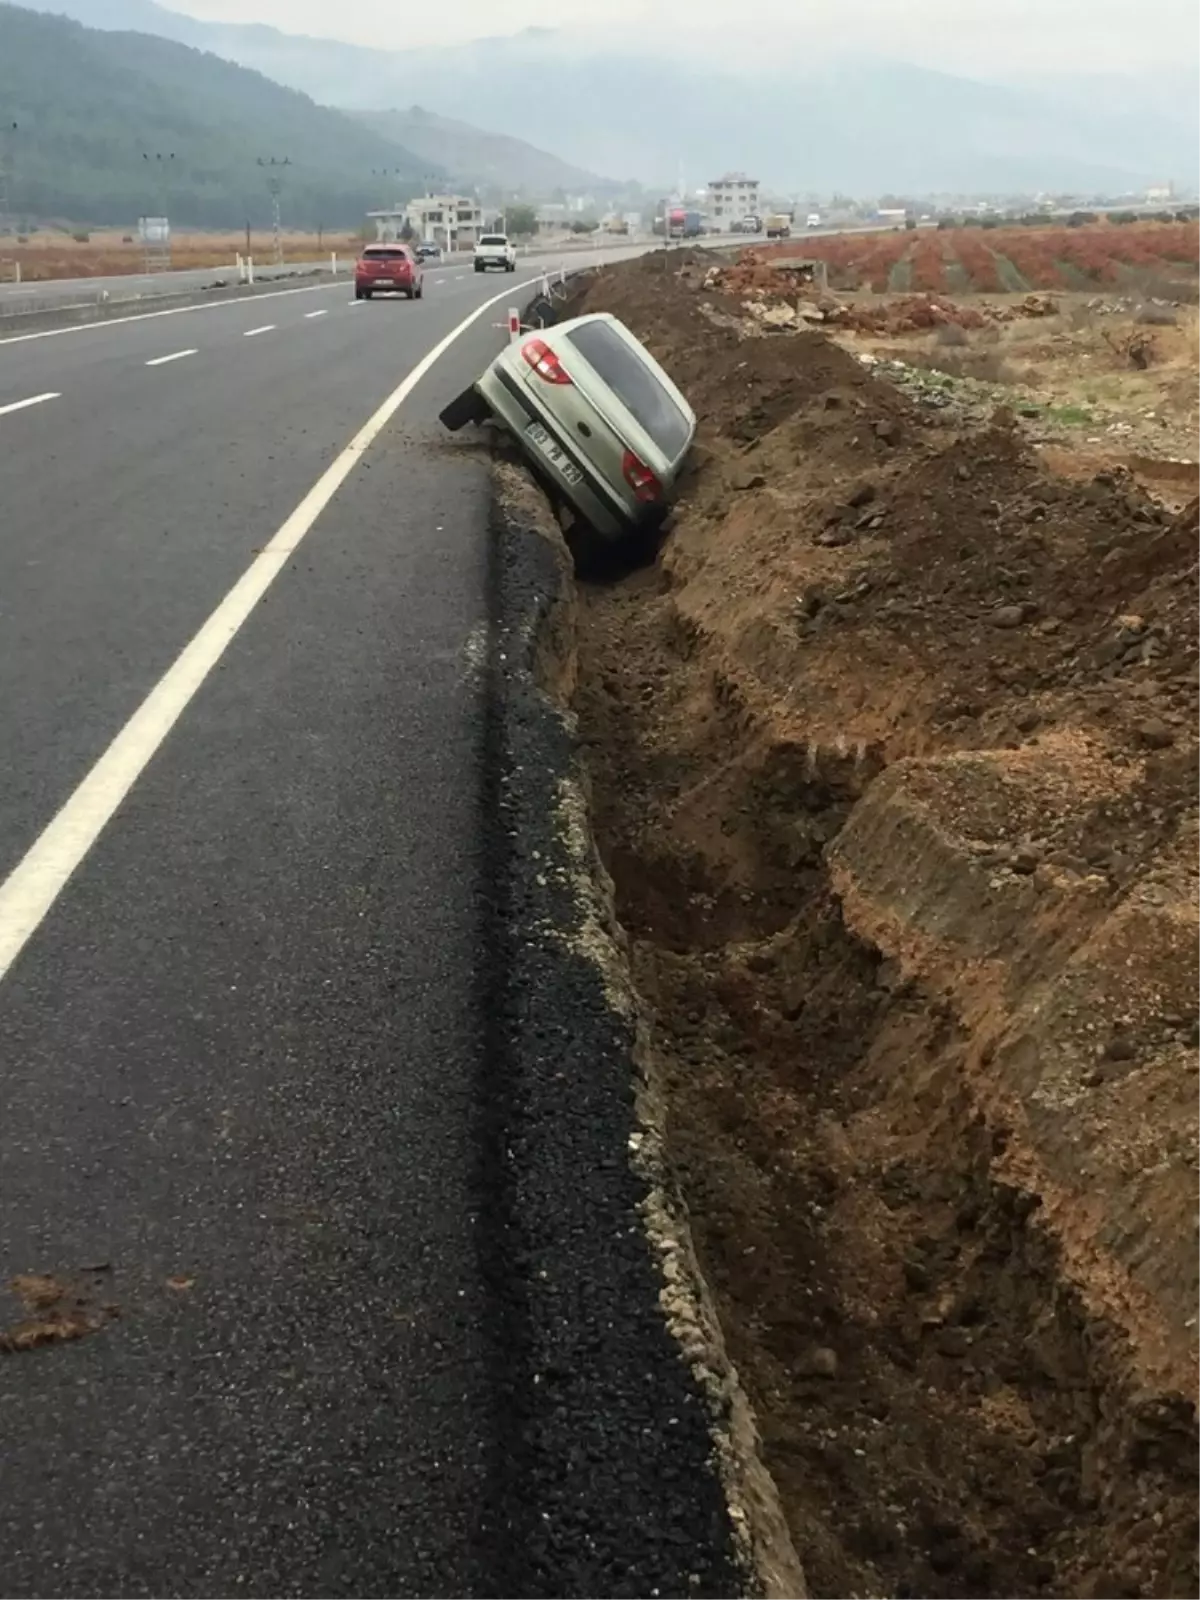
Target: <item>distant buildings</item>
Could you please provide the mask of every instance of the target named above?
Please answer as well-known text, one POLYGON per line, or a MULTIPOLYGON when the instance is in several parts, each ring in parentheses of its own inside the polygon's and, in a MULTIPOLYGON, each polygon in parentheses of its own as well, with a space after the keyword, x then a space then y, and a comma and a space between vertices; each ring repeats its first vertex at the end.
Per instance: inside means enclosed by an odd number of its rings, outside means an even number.
POLYGON ((744 173, 730 173, 708 184, 708 210, 711 223, 720 230, 728 230, 740 219, 748 215, 758 215, 760 208, 760 180, 748 178, 744 173))
POLYGON ((567 203, 552 203, 537 207, 537 233, 545 235, 558 235, 568 231, 572 219, 567 203))
POLYGON ((416 239, 435 243, 444 249, 473 248, 484 228, 482 207, 477 199, 467 196, 426 194, 402 206, 368 213, 368 219, 375 223, 377 238, 381 243, 399 239, 407 223, 416 239))

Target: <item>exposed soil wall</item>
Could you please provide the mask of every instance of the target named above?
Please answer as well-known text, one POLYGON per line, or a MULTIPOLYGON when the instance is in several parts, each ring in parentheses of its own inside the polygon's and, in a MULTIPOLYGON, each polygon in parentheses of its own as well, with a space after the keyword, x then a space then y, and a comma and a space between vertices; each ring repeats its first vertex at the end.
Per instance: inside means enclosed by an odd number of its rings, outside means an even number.
POLYGON ((748 1388, 810 1590, 816 1595, 1182 1595, 1196 1592, 1195 509, 1172 515, 1119 473, 1076 483, 1049 475, 1007 415, 968 435, 893 390, 818 333, 763 336, 653 258, 599 274, 575 303, 621 315, 668 366, 701 415, 701 437, 674 531, 653 568, 580 590, 577 712, 594 778, 594 822, 667 1091, 668 1147, 734 1359, 748 1388))

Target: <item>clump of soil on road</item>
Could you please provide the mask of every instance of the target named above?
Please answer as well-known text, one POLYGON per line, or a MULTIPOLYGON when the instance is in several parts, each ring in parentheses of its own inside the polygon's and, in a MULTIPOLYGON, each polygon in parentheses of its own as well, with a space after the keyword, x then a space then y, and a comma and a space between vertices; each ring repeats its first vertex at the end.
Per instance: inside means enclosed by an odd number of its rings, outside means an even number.
POLYGON ((667 1091, 670 1151, 697 1240, 813 1595, 1170 1596, 1196 1593, 1196 505, 1170 510, 1116 468, 1081 482, 1050 473, 1006 413, 967 433, 889 386, 819 332, 759 337, 657 256, 596 275, 570 308, 614 311, 663 359, 702 419, 696 455, 674 527, 654 568, 581 590, 578 714, 591 765, 597 834, 651 1021, 653 1064, 667 1091))

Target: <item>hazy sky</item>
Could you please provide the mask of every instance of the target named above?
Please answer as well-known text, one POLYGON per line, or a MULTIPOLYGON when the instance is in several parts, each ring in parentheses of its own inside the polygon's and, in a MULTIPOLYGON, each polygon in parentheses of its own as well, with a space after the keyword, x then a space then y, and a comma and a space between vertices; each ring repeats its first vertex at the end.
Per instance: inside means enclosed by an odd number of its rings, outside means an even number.
POLYGON ((535 26, 603 28, 608 41, 640 49, 669 39, 689 52, 727 54, 731 43, 730 15, 736 16, 739 56, 766 59, 784 40, 792 48, 806 44, 819 51, 864 49, 985 77, 1050 70, 1111 71, 1196 65, 1198 39, 1194 0, 970 0, 741 0, 731 9, 726 0, 444 0, 438 5, 397 5, 394 0, 355 0, 354 5, 336 6, 329 0, 164 0, 175 9, 212 20, 269 23, 286 30, 393 48, 453 42, 535 26))

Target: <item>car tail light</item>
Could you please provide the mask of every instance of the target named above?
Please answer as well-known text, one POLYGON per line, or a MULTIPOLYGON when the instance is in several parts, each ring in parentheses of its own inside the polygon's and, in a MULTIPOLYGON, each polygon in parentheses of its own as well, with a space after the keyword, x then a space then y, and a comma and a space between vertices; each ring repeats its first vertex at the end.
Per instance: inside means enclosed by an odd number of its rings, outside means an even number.
POLYGON ((563 367, 558 357, 542 339, 531 339, 522 346, 522 357, 545 382, 561 385, 569 385, 573 380, 563 367))
POLYGON ((651 503, 659 501, 662 496, 662 484, 652 470, 632 451, 626 450, 623 457, 623 476, 640 502, 651 503))

